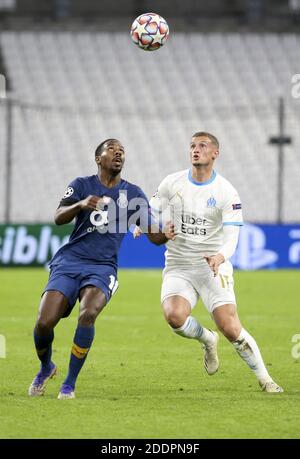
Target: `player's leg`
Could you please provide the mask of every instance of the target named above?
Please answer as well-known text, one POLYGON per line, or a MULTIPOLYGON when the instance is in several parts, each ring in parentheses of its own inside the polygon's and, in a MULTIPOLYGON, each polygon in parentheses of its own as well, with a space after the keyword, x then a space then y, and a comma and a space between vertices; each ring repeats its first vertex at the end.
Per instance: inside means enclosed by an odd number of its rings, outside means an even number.
POLYGON ((268 392, 281 392, 282 390, 278 385, 273 382, 265 366, 259 349, 253 337, 243 328, 238 316, 234 288, 232 264, 228 261, 220 266, 218 276, 209 275, 201 288, 201 297, 205 305, 212 316, 218 328, 232 344, 240 356, 254 373, 263 389, 268 392))
POLYGON ((238 316, 237 309, 235 304, 224 304, 215 308, 212 313, 214 320, 218 328, 234 347, 240 356, 254 373, 258 380, 260 385, 264 391, 278 393, 284 390, 274 382, 268 372, 263 361, 260 351, 255 340, 242 326, 238 316))
POLYGON ((76 381, 79 373, 85 361, 92 344, 94 338, 95 330, 94 325, 97 317, 107 303, 107 297, 101 289, 94 286, 85 286, 80 293, 80 309, 78 322, 73 341, 73 345, 71 351, 68 374, 60 390, 58 397, 60 399, 70 399, 75 397, 74 392, 76 381))
POLYGON ((43 395, 45 390, 47 381, 55 375, 56 371, 56 365, 51 361, 52 351, 52 344, 54 337, 54 328, 58 322, 63 316, 65 314, 68 307, 68 300, 61 292, 55 291, 46 291, 42 297, 40 304, 37 321, 34 330, 34 341, 37 355, 41 363, 41 368, 29 388, 29 396, 36 396, 43 395))
POLYGON ((204 365, 207 372, 211 375, 217 371, 219 366, 217 351, 218 335, 214 332, 203 327, 191 314, 192 309, 197 302, 198 298, 196 291, 190 283, 184 278, 166 275, 163 281, 161 297, 162 305, 165 318, 173 331, 180 336, 190 339, 194 339, 202 343, 205 352, 204 359, 204 365))
POLYGON ((42 297, 40 304, 38 315, 34 331, 34 338, 37 355, 41 362, 41 366, 43 370, 47 370, 51 362, 52 346, 52 342, 54 338, 54 328, 66 312, 68 305, 68 300, 60 291, 46 291, 42 297))
POLYGON ((165 319, 176 334, 191 339, 196 339, 205 344, 212 344, 215 340, 211 331, 203 327, 191 314, 192 307, 189 301, 185 298, 179 295, 175 295, 169 297, 164 300, 162 305, 165 319))

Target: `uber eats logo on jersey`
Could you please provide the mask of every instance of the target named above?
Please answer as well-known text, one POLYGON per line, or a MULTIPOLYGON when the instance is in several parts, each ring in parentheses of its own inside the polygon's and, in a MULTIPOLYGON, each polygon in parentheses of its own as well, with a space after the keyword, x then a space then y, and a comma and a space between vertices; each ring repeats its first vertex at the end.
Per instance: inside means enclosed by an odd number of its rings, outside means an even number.
POLYGON ((187 214, 182 214, 181 219, 181 229, 182 233, 187 234, 198 235, 205 236, 207 233, 207 229, 204 227, 207 225, 207 221, 205 218, 197 217, 187 214))

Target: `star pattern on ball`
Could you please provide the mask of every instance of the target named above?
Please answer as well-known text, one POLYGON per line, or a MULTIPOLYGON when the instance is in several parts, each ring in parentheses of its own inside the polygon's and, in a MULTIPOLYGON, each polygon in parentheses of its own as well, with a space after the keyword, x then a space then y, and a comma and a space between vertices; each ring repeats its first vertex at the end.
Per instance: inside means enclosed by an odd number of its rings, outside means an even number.
POLYGON ((153 42, 152 40, 152 45, 156 43, 157 43, 161 44, 162 38, 166 37, 165 36, 165 34, 161 34, 159 30, 154 37, 153 42))
POLYGON ((158 26, 159 27, 161 21, 161 17, 160 16, 156 14, 157 15, 152 16, 151 18, 151 22, 155 22, 158 26))
POLYGON ((138 25, 136 29, 134 31, 136 34, 137 32, 139 36, 140 36, 145 33, 147 33, 147 30, 145 28, 147 25, 147 23, 142 24, 138 23, 138 25))
POLYGON ((134 21, 131 28, 131 37, 134 44, 138 46, 142 49, 146 51, 154 51, 161 48, 164 44, 167 39, 169 34, 169 30, 168 25, 165 19, 158 14, 154 13, 146 13, 137 17, 134 21))

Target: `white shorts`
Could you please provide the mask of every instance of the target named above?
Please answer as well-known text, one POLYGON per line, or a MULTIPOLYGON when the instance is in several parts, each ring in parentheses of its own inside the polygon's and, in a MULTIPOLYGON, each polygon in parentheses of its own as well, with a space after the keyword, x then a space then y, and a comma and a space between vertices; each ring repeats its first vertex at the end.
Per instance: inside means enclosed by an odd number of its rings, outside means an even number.
POLYGON ((167 266, 163 272, 163 280, 161 292, 161 303, 170 296, 178 295, 184 297, 190 304, 193 309, 200 297, 207 310, 211 313, 217 307, 226 304, 236 304, 234 289, 233 270, 231 263, 228 260, 220 265, 218 274, 215 278, 211 269, 206 261, 199 266, 167 266))

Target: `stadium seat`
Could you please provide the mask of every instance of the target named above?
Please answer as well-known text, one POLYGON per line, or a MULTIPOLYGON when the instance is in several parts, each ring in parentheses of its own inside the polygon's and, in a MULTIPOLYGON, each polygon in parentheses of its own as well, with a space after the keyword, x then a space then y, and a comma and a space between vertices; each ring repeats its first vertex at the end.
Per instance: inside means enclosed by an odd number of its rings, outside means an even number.
MULTIPOLYGON (((300 37, 292 34, 266 34, 178 33, 171 37, 167 45, 158 52, 148 54, 131 45, 129 36, 123 33, 69 32, 0 32, 0 45, 15 99, 24 104, 14 106, 13 149, 12 156, 14 160, 22 148, 22 181, 20 181, 18 162, 13 161, 12 186, 12 220, 28 222, 51 220, 56 205, 65 188, 74 177, 94 173, 93 151, 99 142, 108 137, 117 137, 124 143, 127 153, 124 177, 139 184, 150 197, 164 176, 189 166, 188 153, 190 136, 194 131, 205 130, 211 131, 220 139, 221 151, 216 168, 236 186, 240 193, 244 206, 246 220, 256 222, 275 222, 277 213, 277 151, 268 143, 270 137, 278 134, 278 96, 284 96, 286 103, 286 132, 293 136, 293 144, 286 149, 283 177, 284 189, 284 221, 289 222, 299 221, 300 177, 300 119, 299 100, 291 98, 291 75, 300 71, 297 67, 300 60, 300 37), (18 204, 22 194, 22 207, 18 204)), ((1 103, 0 108, 0 192, 5 193, 5 106, 1 103)), ((0 209, 0 221, 4 221, 4 209, 0 209)))

